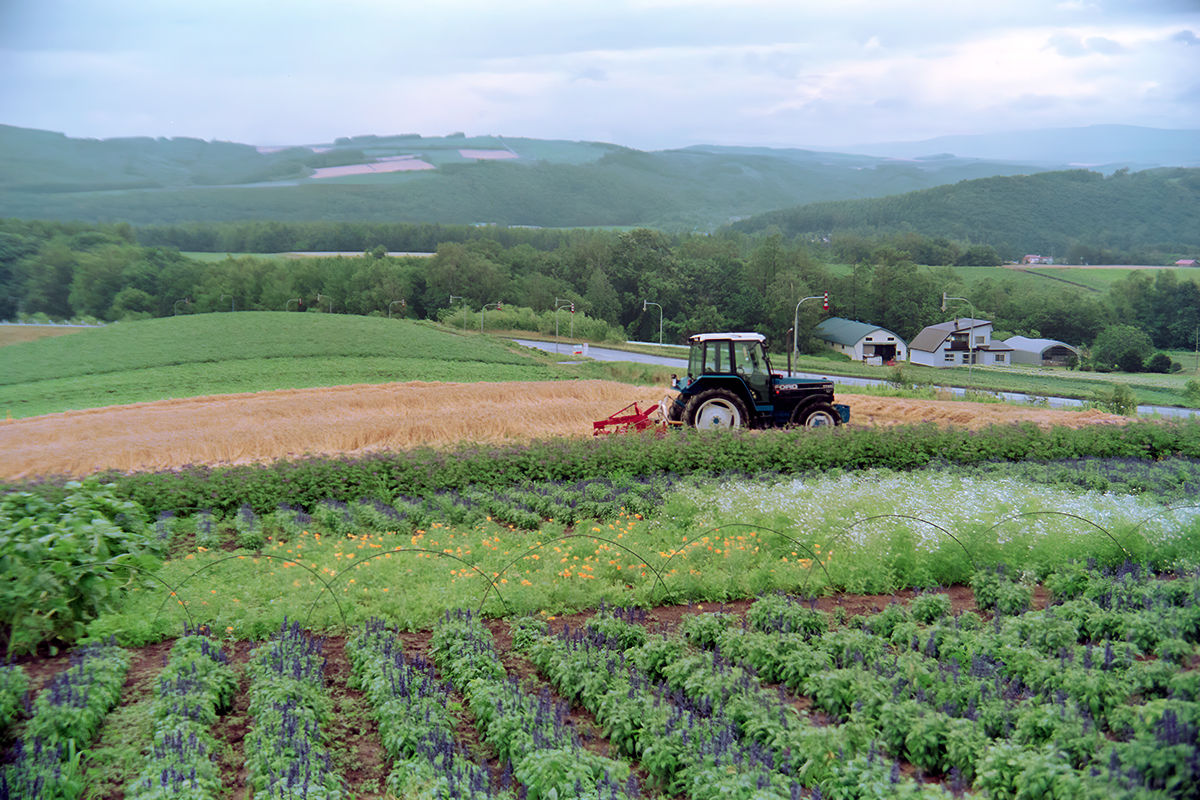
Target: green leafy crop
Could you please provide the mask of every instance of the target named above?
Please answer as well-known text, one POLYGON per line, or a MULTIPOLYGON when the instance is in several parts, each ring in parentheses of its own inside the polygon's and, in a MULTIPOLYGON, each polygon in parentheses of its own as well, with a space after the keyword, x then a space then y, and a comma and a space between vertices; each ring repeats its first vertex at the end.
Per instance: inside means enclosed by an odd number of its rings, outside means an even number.
POLYGON ((163 544, 155 540, 145 512, 137 502, 117 497, 112 484, 101 485, 93 480, 66 483, 67 496, 57 503, 27 491, 9 494, 0 499, 0 621, 0 643, 8 654, 25 651, 48 639, 74 640, 83 634, 86 623, 111 606, 123 590, 140 582, 140 574, 158 566, 163 544))

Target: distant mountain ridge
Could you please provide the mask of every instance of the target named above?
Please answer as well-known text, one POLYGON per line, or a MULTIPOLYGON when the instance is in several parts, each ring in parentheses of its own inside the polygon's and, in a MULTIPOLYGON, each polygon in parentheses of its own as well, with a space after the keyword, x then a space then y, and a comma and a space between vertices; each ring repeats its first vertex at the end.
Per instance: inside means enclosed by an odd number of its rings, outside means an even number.
POLYGON ((1200 130, 1151 128, 1131 125, 1107 124, 1100 125, 967 135, 951 135, 916 141, 901 141, 834 147, 813 147, 808 149, 824 152, 844 152, 898 158, 927 158, 933 153, 997 161, 1012 161, 1059 168, 1064 165, 1097 167, 1106 172, 1125 167, 1135 170, 1164 166, 1200 167, 1200 130))
POLYGON ((340 138, 329 144, 270 147, 186 138, 73 139, 57 133, 0 125, 0 217, 95 221, 126 221, 138 225, 240 220, 480 223, 549 227, 640 226, 679 231, 708 230, 758 214, 814 203, 884 197, 982 178, 1036 174, 1106 156, 1096 170, 1108 174, 1127 167, 1199 165, 1200 131, 1170 131, 1132 126, 1109 126, 861 146, 864 152, 701 145, 647 153, 613 144, 485 136, 366 135, 340 138))

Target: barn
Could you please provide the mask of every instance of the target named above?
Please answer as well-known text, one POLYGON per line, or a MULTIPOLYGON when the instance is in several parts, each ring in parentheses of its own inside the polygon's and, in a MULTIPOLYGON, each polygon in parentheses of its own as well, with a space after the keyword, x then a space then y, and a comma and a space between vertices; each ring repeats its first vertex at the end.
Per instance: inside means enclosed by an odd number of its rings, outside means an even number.
POLYGON ((829 348, 846 355, 857 361, 864 361, 877 358, 881 364, 891 361, 906 361, 908 356, 907 346, 903 339, 895 333, 871 324, 834 317, 821 322, 814 330, 814 337, 820 339, 829 348))
POLYGON ((1067 366, 1073 358, 1078 360, 1079 352, 1077 348, 1056 340, 1044 339, 1034 339, 1018 336, 1006 339, 1005 344, 1013 349, 1012 358, 1013 363, 1030 364, 1045 366, 1067 366))

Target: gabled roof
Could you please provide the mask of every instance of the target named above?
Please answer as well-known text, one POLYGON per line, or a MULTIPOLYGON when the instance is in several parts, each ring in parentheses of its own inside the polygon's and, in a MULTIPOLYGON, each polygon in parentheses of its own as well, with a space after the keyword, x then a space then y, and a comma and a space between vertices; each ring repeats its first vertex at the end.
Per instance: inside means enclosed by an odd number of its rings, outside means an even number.
POLYGON ((960 318, 946 322, 928 326, 922 330, 909 346, 909 350, 916 350, 926 352, 935 352, 952 333, 966 331, 971 331, 976 328, 992 326, 992 321, 967 318, 960 318))
POLYGON ((878 331, 894 336, 897 341, 903 342, 902 338, 892 332, 877 326, 836 317, 832 317, 820 323, 814 330, 814 334, 817 338, 849 346, 853 346, 866 337, 878 331))

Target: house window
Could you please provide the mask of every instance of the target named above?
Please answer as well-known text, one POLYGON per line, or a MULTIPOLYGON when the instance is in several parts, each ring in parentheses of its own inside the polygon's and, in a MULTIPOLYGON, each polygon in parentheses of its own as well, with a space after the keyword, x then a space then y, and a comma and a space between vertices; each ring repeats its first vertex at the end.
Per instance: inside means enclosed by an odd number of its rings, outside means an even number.
POLYGON ((983 344, 985 341, 985 336, 983 335, 977 335, 976 338, 976 343, 979 344, 983 344))
POLYGON ((995 356, 995 363, 1005 363, 1005 354, 1001 353, 997 353, 995 356))
POLYGON ((944 352, 944 361, 947 363, 955 363, 956 359, 955 357, 955 353, 951 352, 944 352))

